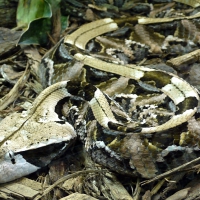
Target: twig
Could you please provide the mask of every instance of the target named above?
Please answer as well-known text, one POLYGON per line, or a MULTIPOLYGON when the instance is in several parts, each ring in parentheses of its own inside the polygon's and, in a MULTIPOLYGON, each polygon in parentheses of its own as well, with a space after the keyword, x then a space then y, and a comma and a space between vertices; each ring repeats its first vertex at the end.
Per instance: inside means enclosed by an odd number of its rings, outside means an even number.
POLYGON ((19 97, 20 93, 24 87, 29 77, 30 72, 30 68, 27 64, 27 66, 23 74, 14 86, 10 91, 9 93, 4 96, 4 97, 0 99, 0 111, 4 109, 10 104, 14 101, 19 97))
POLYGON ((141 182, 141 186, 143 186, 150 183, 160 179, 168 176, 177 172, 184 170, 185 168, 190 166, 191 165, 196 163, 200 161, 200 157, 199 157, 195 159, 180 166, 166 172, 162 174, 157 176, 154 178, 153 179, 141 182))

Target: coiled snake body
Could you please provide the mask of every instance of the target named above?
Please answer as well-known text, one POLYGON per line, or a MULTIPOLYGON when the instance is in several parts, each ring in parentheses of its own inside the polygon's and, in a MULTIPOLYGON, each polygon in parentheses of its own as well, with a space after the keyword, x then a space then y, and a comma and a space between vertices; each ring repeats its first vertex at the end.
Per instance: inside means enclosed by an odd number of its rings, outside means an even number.
MULTIPOLYGON (((77 82, 82 75, 74 80, 67 81, 63 81, 55 74, 51 81, 56 82, 43 91, 36 99, 31 109, 24 117, 17 115, 20 119, 23 118, 23 122, 18 122, 14 131, 5 131, 5 126, 1 125, 1 155, 7 154, 8 149, 17 154, 18 153, 48 145, 58 143, 61 141, 69 143, 78 134, 85 145, 87 150, 95 161, 117 172, 135 175, 139 175, 145 178, 151 178, 160 172, 156 164, 163 155, 164 150, 151 144, 148 138, 160 132, 166 131, 187 122, 196 112, 199 98, 197 91, 188 83, 174 74, 159 70, 128 64, 122 65, 104 61, 94 57, 85 50, 89 41, 99 35, 118 29, 118 23, 108 17, 107 19, 99 20, 82 26, 76 31, 65 37, 64 41, 65 45, 72 47, 71 53, 73 57, 78 63, 95 70, 111 74, 111 78, 115 73, 119 81, 123 80, 124 84, 118 93, 116 98, 125 103, 120 104, 117 100, 115 101, 96 86, 88 82, 86 78, 77 82), (126 112, 124 107, 127 107, 127 102, 134 104, 136 96, 127 90, 133 82, 139 85, 143 82, 154 82, 154 88, 165 95, 164 100, 167 96, 171 100, 176 108, 174 114, 170 116, 162 123, 158 122, 155 126, 148 126, 144 123, 136 123, 126 112), (76 99, 75 101, 79 101, 74 97, 78 97, 83 100, 87 101, 90 108, 80 110, 75 106, 69 107, 69 113, 75 113, 76 118, 69 122, 58 124, 62 120, 55 111, 57 104, 63 99, 76 99), (41 128, 41 135, 32 136, 32 132, 41 128), (24 140, 23 147, 17 140, 18 136, 20 141, 24 140), (30 134, 30 139, 23 139, 30 134), (121 94, 123 90, 127 92, 121 94), (57 129, 57 133, 52 132, 57 129), (124 97, 125 101, 120 99, 124 97), (46 132, 43 136, 42 132, 46 132)), ((27 174, 37 170, 38 166, 30 169, 24 175, 22 172, 14 177, 2 180, 0 182, 6 182, 27 174)), ((0 170, 3 170, 6 163, 14 164, 7 160, 0 163, 0 170)), ((15 157, 15 163, 22 162, 19 157, 15 157)), ((12 176, 13 169, 7 173, 9 177, 12 176)), ((145 105, 147 110, 151 111, 152 107, 145 105)), ((170 146, 175 149, 180 149, 183 147, 170 146)), ((8 157, 12 157, 12 153, 8 153, 8 157)), ((133 108, 128 109, 133 113, 133 108)))

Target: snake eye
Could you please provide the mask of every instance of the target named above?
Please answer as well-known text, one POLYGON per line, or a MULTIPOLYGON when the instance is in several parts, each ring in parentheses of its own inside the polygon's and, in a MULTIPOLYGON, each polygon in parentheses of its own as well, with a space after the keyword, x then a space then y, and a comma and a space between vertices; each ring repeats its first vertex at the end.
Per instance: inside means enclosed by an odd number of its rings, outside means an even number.
POLYGON ((15 160, 14 156, 15 158, 14 152, 10 150, 11 151, 8 151, 5 155, 5 160, 11 160, 12 164, 15 164, 16 163, 15 160))

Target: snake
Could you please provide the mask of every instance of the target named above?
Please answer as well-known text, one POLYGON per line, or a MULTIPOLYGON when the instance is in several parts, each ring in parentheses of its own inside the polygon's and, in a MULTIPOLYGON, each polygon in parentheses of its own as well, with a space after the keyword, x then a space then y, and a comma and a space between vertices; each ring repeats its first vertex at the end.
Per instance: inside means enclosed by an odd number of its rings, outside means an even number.
MULTIPOLYGON (((62 80, 63 71, 59 68, 57 72, 53 71, 51 75, 51 80, 48 87, 41 92, 34 102, 33 106, 25 117, 26 121, 36 119, 41 122, 51 122, 51 118, 56 118, 52 120, 54 125, 62 121, 55 112, 55 108, 63 99, 67 99, 69 105, 67 117, 69 119, 69 113, 73 115, 70 119, 67 128, 72 137, 65 136, 59 137, 59 141, 67 142, 76 139, 76 134, 81 138, 88 152, 94 161, 117 172, 125 174, 140 176, 144 178, 151 178, 156 176, 159 172, 155 163, 160 155, 155 158, 154 152, 164 152, 150 143, 149 138, 179 126, 186 122, 196 113, 199 99, 198 91, 191 85, 183 79, 172 73, 164 71, 131 64, 120 64, 105 60, 91 54, 86 48, 90 41, 100 35, 115 31, 119 29, 120 20, 116 20, 109 18, 105 18, 83 25, 71 34, 65 36, 60 49, 64 43, 66 49, 70 49, 66 59, 73 59, 68 64, 72 64, 75 60, 81 67, 85 66, 87 67, 72 80, 62 80), (122 88, 120 91, 127 90, 133 83, 139 85, 148 90, 151 85, 145 84, 153 81, 154 85, 151 90, 164 94, 163 99, 169 98, 175 108, 174 114, 169 116, 163 123, 156 123, 156 126, 151 126, 147 127, 141 123, 135 123, 128 115, 123 107, 132 102, 132 106, 138 97, 130 92, 126 92, 123 94, 114 94, 115 98, 125 103, 121 104, 108 94, 100 89, 102 74, 98 83, 93 84, 86 80, 78 80, 84 74, 87 69, 94 70, 95 74, 101 73, 110 74, 111 79, 117 74, 117 80, 121 81, 122 88), (77 103, 79 101, 83 102, 80 109, 71 102, 77 103), (45 112, 44 108, 51 106, 50 111, 45 112), (42 113, 38 120, 37 118, 42 111, 42 113), (128 146, 133 144, 133 148, 128 146)), ((9 147, 9 142, 5 142, 1 150, 12 160, 12 164, 22 157, 14 157, 13 152, 16 153, 29 150, 48 145, 60 143, 51 138, 47 141, 42 143, 42 136, 40 137, 41 143, 37 145, 30 144, 30 148, 24 147, 9 147), (6 151, 10 149, 13 151, 6 151)), ((184 147, 180 147, 171 145, 172 149, 186 151, 184 147)), ((26 124, 25 121, 18 126, 21 131, 26 124)), ((151 111, 152 107, 146 104, 146 109, 151 111)), ((39 167, 33 167, 32 172, 36 171, 39 167)), ((1 141, 6 141, 2 133, 1 141)), ((129 109, 133 112, 138 106, 129 109)), ((14 178, 8 179, 9 181, 20 177, 15 176, 14 178)), ((12 131, 8 138, 14 136, 12 131)), ((49 59, 43 59, 44 62, 49 62, 49 59)), ((71 72, 76 71, 76 68, 72 68, 71 72)), ((2 181, 7 183, 7 179, 2 181)), ((47 71, 51 72, 50 67, 47 71)), ((28 170, 26 174, 31 173, 28 170)), ((4 166, 0 163, 1 168, 4 166)), ((77 66, 76 62, 74 66, 77 66)))
MULTIPOLYGON (((115 114, 111 109, 112 99, 98 88, 99 83, 94 86, 87 82, 69 82, 69 92, 78 97, 80 91, 84 91, 84 95, 81 97, 89 102, 89 106, 91 110, 92 117, 86 120, 86 124, 87 134, 79 133, 83 139, 85 144, 93 159, 98 163, 121 173, 127 172, 129 174, 134 174, 133 169, 124 168, 123 163, 129 162, 128 166, 130 166, 142 175, 142 177, 149 178, 153 177, 159 172, 154 166, 155 158, 152 158, 151 150, 141 150, 137 157, 123 152, 130 151, 119 146, 131 146, 130 141, 137 140, 138 134, 141 136, 162 132, 178 126, 186 122, 196 113, 199 99, 198 91, 188 83, 176 75, 162 70, 151 69, 146 67, 129 64, 130 65, 121 65, 99 59, 87 52, 86 47, 91 40, 101 34, 102 34, 119 29, 118 22, 110 18, 106 18, 82 26, 76 31, 64 38, 64 42, 66 46, 73 47, 73 58, 77 61, 96 70, 118 75, 126 78, 129 80, 134 80, 140 84, 140 82, 149 82, 153 80, 156 88, 162 93, 172 100, 176 108, 174 115, 170 117, 167 121, 159 125, 152 127, 141 127, 141 124, 131 126, 127 116, 125 124, 119 120, 119 116, 117 120, 115 114), (142 161, 142 164, 139 160, 145 155, 149 154, 149 159, 142 161), (150 162, 153 167, 149 170, 147 169, 150 162), (130 160, 130 156, 132 161, 127 161, 126 157, 130 160)), ((59 69, 54 78, 58 81, 61 76, 59 69)), ((151 142, 147 144, 146 146, 151 149, 151 142)), ((141 145, 135 146, 142 149, 141 145)), ((139 138, 138 142, 143 142, 139 138)), ((174 146, 174 149, 180 148, 174 146)))

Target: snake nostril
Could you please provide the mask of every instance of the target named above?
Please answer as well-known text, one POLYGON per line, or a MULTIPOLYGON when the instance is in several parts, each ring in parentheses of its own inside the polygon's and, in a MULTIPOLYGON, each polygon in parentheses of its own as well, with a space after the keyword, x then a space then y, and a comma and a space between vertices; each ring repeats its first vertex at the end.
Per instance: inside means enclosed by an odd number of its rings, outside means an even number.
POLYGON ((7 152, 4 157, 6 161, 7 160, 9 160, 13 163, 11 164, 15 164, 15 156, 14 152, 10 150, 10 151, 7 152))

